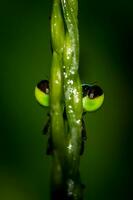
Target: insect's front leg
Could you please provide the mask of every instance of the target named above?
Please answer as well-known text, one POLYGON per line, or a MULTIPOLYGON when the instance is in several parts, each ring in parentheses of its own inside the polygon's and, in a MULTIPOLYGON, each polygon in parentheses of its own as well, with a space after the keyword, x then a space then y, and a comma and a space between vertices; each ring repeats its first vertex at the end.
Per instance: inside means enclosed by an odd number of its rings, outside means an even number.
POLYGON ((50 120, 50 115, 48 112, 48 118, 46 124, 44 125, 43 132, 44 135, 48 135, 48 142, 46 152, 47 155, 52 155, 53 151, 53 146, 51 134, 50 126, 51 118, 50 120))
POLYGON ((50 120, 51 122, 50 118, 50 114, 49 113, 47 114, 48 118, 47 121, 44 126, 43 130, 43 134, 46 135, 50 132, 50 120))
POLYGON ((82 118, 82 125, 81 138, 81 144, 80 155, 83 155, 84 151, 85 140, 86 141, 87 140, 87 136, 86 132, 85 123, 83 117, 82 118))

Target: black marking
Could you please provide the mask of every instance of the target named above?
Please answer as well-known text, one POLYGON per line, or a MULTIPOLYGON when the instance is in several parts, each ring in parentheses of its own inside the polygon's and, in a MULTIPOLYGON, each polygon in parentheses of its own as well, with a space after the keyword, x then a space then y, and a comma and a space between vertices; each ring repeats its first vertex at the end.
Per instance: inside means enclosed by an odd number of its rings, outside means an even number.
POLYGON ((45 135, 49 132, 50 126, 50 117, 49 117, 43 129, 43 134, 45 135))
POLYGON ((64 107, 63 118, 65 120, 67 120, 66 107, 64 107))
POLYGON ((46 152, 47 155, 52 155, 53 153, 53 145, 52 138, 50 136, 48 139, 48 144, 46 152))
POLYGON ((91 99, 93 99, 102 95, 103 94, 103 90, 97 85, 91 85, 83 84, 82 87, 82 91, 83 97, 87 96, 91 99))
POLYGON ((85 189, 86 188, 85 184, 81 183, 82 190, 83 189, 85 189))
POLYGON ((49 20, 51 21, 51 16, 49 16, 49 20))
POLYGON ((83 155, 84 151, 85 142, 87 139, 87 137, 85 125, 83 118, 82 119, 82 125, 81 138, 81 144, 80 155, 83 155))
POLYGON ((83 140, 82 139, 81 144, 80 155, 83 155, 84 151, 84 147, 85 145, 83 140))
POLYGON ((44 80, 40 81, 37 85, 37 86, 40 90, 46 94, 49 94, 49 81, 47 80, 44 80))
POLYGON ((82 119, 82 134, 81 132, 82 136, 82 140, 85 141, 87 140, 87 137, 85 125, 83 118, 82 119))

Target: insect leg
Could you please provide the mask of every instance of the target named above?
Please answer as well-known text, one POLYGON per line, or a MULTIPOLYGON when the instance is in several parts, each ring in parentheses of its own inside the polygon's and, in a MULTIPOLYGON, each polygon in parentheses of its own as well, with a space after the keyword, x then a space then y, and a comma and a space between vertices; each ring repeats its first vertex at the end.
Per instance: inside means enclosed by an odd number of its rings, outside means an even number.
POLYGON ((50 116, 48 112, 48 118, 46 124, 44 126, 43 131, 44 136, 45 135, 49 132, 50 128, 50 116))
POLYGON ((80 155, 83 155, 84 151, 84 148, 85 142, 87 138, 86 130, 85 125, 83 118, 82 119, 82 126, 81 137, 82 141, 81 139, 81 144, 80 155))

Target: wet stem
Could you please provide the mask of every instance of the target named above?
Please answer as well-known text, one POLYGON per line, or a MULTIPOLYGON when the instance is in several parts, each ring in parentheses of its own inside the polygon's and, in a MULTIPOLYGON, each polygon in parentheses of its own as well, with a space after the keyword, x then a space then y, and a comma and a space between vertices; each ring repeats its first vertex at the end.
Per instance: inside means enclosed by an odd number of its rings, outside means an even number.
POLYGON ((51 199, 54 200, 58 199, 59 200, 67 199, 70 200, 79 200, 83 199, 83 188, 81 183, 79 170, 80 158, 81 139, 82 121, 82 93, 80 80, 78 72, 79 54, 79 41, 77 13, 78 7, 78 0, 53 0, 53 3, 51 19, 51 34, 53 53, 52 64, 50 78, 50 100, 51 134, 53 146, 52 163, 51 186, 51 199))

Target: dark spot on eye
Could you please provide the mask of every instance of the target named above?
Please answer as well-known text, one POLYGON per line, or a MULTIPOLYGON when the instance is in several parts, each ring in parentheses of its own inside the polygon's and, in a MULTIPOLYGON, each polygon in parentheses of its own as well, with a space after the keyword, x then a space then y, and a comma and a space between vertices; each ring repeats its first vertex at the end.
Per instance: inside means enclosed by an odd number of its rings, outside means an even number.
POLYGON ((86 85, 82 85, 82 91, 83 89, 82 93, 83 91, 83 97, 87 96, 87 94, 89 98, 92 99, 96 98, 97 97, 102 95, 103 93, 103 91, 100 87, 96 85, 91 85, 93 86, 89 85, 85 84, 86 85))
POLYGON ((41 81, 37 84, 37 87, 42 91, 47 94, 49 94, 49 81, 47 80, 43 80, 41 81))
POLYGON ((89 89, 90 91, 90 86, 86 84, 82 85, 82 93, 83 97, 87 96, 88 94, 89 89))

